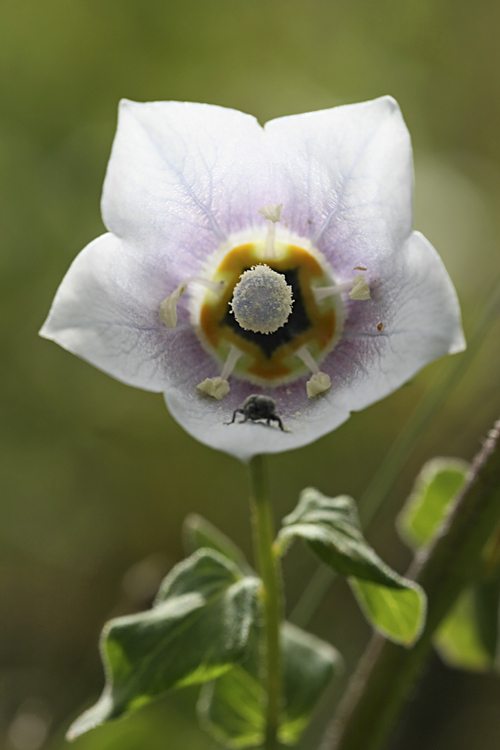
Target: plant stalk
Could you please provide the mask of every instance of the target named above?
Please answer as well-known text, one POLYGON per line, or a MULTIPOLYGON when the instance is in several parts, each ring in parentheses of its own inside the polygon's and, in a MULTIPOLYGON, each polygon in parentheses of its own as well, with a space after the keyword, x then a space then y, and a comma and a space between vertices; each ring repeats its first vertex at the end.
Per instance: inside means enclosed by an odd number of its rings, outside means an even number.
POLYGON ((407 575, 421 584, 428 597, 427 621, 421 637, 410 650, 384 640, 380 635, 373 637, 351 681, 322 745, 320 750, 381 750, 386 744, 406 699, 424 667, 432 646, 433 634, 456 600, 462 589, 476 579, 480 573, 484 547, 500 522, 500 419, 494 427, 474 461, 471 474, 440 534, 430 547, 419 551, 407 575))
POLYGON ((263 747, 267 750, 276 750, 279 746, 277 739, 282 698, 282 668, 280 634, 283 612, 283 601, 280 562, 273 553, 274 531, 268 479, 263 455, 256 455, 249 462, 251 489, 251 507, 255 557, 262 584, 262 597, 264 617, 263 679, 267 696, 265 739, 263 747))

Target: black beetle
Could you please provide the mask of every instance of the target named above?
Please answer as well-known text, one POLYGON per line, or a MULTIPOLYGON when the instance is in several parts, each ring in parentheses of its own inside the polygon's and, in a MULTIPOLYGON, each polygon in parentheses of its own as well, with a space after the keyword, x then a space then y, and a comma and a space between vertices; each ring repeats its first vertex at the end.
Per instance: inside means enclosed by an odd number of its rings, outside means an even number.
POLYGON ((236 414, 241 413, 244 417, 241 423, 251 420, 252 421, 265 420, 269 426, 271 421, 278 422, 280 429, 285 432, 281 418, 276 413, 276 403, 271 397, 257 394, 252 394, 245 399, 242 407, 234 410, 232 420, 229 424, 235 423, 236 414))

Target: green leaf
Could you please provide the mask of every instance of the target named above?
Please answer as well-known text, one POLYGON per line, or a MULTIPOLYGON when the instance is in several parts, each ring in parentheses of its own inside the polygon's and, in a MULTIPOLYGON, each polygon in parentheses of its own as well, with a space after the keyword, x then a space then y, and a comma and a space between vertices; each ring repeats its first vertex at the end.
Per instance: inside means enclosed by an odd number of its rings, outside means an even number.
MULTIPOLYGON (((434 636, 434 644, 442 659, 453 667, 476 671, 484 671, 500 667, 496 664, 499 636, 500 581, 498 574, 487 581, 464 590, 434 636)), ((416 480, 411 494, 398 519, 398 526, 401 536, 411 547, 418 549, 432 542, 452 508, 455 500, 467 480, 471 467, 467 462, 454 458, 435 458, 425 464, 416 480)), ((498 567, 499 555, 498 532, 495 533, 484 551, 484 569, 491 573, 498 567)))
POLYGON ((419 637, 425 624, 426 606, 426 597, 421 587, 412 581, 401 577, 400 581, 404 582, 404 588, 396 589, 378 585, 364 580, 349 578, 349 583, 364 614, 373 627, 391 641, 407 646, 412 645, 419 637))
POLYGON ((213 549, 234 562, 242 571, 252 574, 253 572, 243 553, 233 541, 208 521, 201 516, 193 513, 188 515, 185 520, 183 526, 183 540, 186 551, 190 554, 201 548, 206 548, 213 549))
POLYGON ((434 458, 426 463, 415 481, 413 490, 398 519, 398 528, 401 536, 406 543, 413 548, 417 549, 431 542, 451 509, 453 502, 462 488, 470 471, 470 463, 454 458, 434 458))
POLYGON ((499 668, 497 661, 497 646, 499 635, 500 580, 497 579, 482 585, 465 589, 435 635, 434 644, 442 659, 451 666, 462 669, 476 671, 486 671, 499 668))
MULTIPOLYGON (((465 589, 438 629, 433 639, 434 645, 443 660, 453 667, 475 671, 486 671, 494 668, 499 634, 500 581, 498 575, 486 582, 465 589)), ((411 494, 398 519, 398 526, 401 536, 411 547, 418 549, 432 542, 452 508, 453 503, 467 480, 471 467, 467 462, 454 458, 435 458, 425 464, 416 480, 411 494)), ((494 570, 498 565, 498 539, 494 535, 484 554, 485 569, 494 570)))
POLYGON ((443 661, 454 667, 468 670, 479 671, 490 669, 492 664, 491 657, 482 641, 479 630, 479 625, 476 615, 474 603, 474 590, 470 588, 462 592, 455 605, 438 630, 434 638, 434 644, 443 661))
POLYGON ((294 512, 283 519, 283 527, 278 534, 277 546, 280 551, 284 550, 293 537, 302 537, 321 559, 342 574, 370 581, 390 587, 401 588, 407 586, 402 578, 381 560, 363 536, 354 500, 347 496, 328 498, 315 489, 307 488, 301 494, 299 502, 294 512))
POLYGON ((481 640, 491 659, 491 665, 497 668, 500 666, 497 661, 499 656, 498 648, 498 644, 500 636, 500 576, 498 570, 495 577, 481 583, 474 587, 474 601, 475 609, 478 625, 478 630, 481 640))
POLYGON ((200 550, 174 568, 164 580, 152 609, 146 612, 118 618, 107 623, 101 636, 101 654, 106 675, 106 685, 100 700, 73 724, 67 735, 71 739, 96 726, 145 704, 169 689, 212 680, 226 671, 244 655, 256 611, 259 580, 254 577, 244 577, 234 563, 213 550, 200 550))
MULTIPOLYGON (((263 709, 264 703, 264 691, 258 676, 259 666, 258 630, 254 629, 251 647, 244 661, 209 685, 204 686, 199 703, 199 713, 201 722, 218 741, 230 748, 242 748, 260 746, 264 737, 265 718, 263 709)), ((330 679, 342 667, 342 660, 339 654, 332 646, 288 623, 284 623, 282 630, 284 673, 284 708, 279 731, 279 741, 290 745, 295 744, 308 723, 313 710, 330 679)))
POLYGON ((279 532, 276 544, 277 550, 282 552, 294 537, 302 537, 322 560, 341 573, 346 575, 364 614, 373 626, 391 640, 410 646, 421 633, 425 617, 426 597, 419 585, 402 577, 382 561, 363 537, 354 500, 347 496, 328 498, 315 489, 309 488, 302 491, 296 510, 283 520, 284 527, 279 532))

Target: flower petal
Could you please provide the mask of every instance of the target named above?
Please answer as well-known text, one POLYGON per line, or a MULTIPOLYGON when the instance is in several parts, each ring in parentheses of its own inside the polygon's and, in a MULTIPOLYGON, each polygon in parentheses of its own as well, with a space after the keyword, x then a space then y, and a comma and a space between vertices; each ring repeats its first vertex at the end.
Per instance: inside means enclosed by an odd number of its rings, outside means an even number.
POLYGON ((340 342, 320 367, 331 377, 332 385, 329 391, 313 399, 306 398, 305 379, 271 390, 263 390, 244 382, 232 381, 230 394, 220 403, 215 404, 205 398, 196 395, 189 378, 165 393, 166 402, 175 419, 194 437, 204 443, 246 461, 258 453, 275 453, 306 445, 340 426, 353 411, 358 411, 383 398, 416 374, 424 365, 445 354, 462 351, 465 347, 456 292, 437 252, 419 232, 413 232, 397 256, 388 278, 376 290, 372 301, 353 303, 361 313, 350 318, 340 342), (276 400, 276 410, 288 431, 282 433, 277 427, 257 423, 229 424, 234 409, 240 407, 248 394, 263 392, 276 400), (386 321, 380 332, 377 326, 380 320, 386 321))
POLYGON ((270 185, 269 168, 265 154, 264 131, 255 118, 234 110, 210 105, 175 102, 158 102, 142 104, 124 100, 120 106, 118 127, 105 180, 102 203, 103 218, 108 229, 147 255, 151 254, 168 260, 170 264, 185 261, 186 254, 203 261, 229 234, 264 222, 257 212, 264 204, 273 202, 275 197, 270 185))
POLYGON ((296 392, 293 398, 286 395, 283 388, 265 391, 242 382, 232 383, 230 394, 221 402, 214 403, 183 389, 169 391, 165 393, 166 403, 172 415, 187 432, 202 443, 231 455, 245 462, 258 454, 281 452, 303 446, 341 425, 349 416, 349 411, 341 404, 328 406, 328 413, 318 414, 319 418, 312 423, 306 411, 311 411, 309 404, 303 404, 303 397, 307 399, 304 381, 300 385, 300 393, 296 392), (248 394, 264 392, 275 400, 277 405, 276 413, 283 419, 286 431, 281 431, 278 426, 259 423, 231 421, 234 409, 240 408, 248 394), (290 403, 297 408, 303 405, 305 410, 302 416, 290 412, 290 403))
MULTIPOLYGON (((173 341, 186 335, 186 325, 172 331, 165 326, 158 316, 159 304, 171 290, 158 270, 143 263, 126 244, 111 234, 106 234, 93 241, 77 256, 59 287, 47 320, 39 334, 54 341, 125 383, 152 391, 163 391, 168 387, 169 369, 176 369, 169 356, 169 351, 173 341)), ((179 315, 187 317, 182 309, 179 315)), ((202 352, 201 361, 207 356, 202 352)))
POLYGON ((360 263, 371 268, 377 267, 380 257, 397 251, 410 232, 412 225, 412 205, 413 171, 410 137, 397 103, 390 97, 383 97, 372 101, 273 120, 264 125, 274 164, 282 188, 279 199, 283 204, 283 219, 299 234, 310 238, 340 272, 346 267, 351 274, 353 267, 360 263))
POLYGON ((341 425, 352 412, 383 398, 435 358, 464 349, 458 304, 451 281, 433 247, 418 233, 411 234, 412 163, 409 136, 396 103, 389 96, 372 102, 271 121, 264 131, 253 117, 218 107, 170 102, 147 104, 122 103, 119 125, 104 187, 103 210, 106 225, 115 232, 97 239, 81 252, 63 280, 41 333, 122 381, 141 388, 164 392, 167 404, 180 424, 198 440, 247 461, 255 453, 272 453, 305 445, 341 425), (229 235, 242 230, 264 232, 265 221, 258 209, 283 203, 283 222, 294 232, 311 239, 330 261, 339 280, 352 279, 357 266, 366 267, 371 297, 362 301, 346 299, 346 321, 339 343, 320 365, 325 378, 330 377, 331 389, 308 399, 304 379, 271 390, 231 378, 231 391, 220 403, 196 389, 204 379, 220 376, 220 365, 204 351, 189 320, 187 299, 181 298, 178 308, 179 324, 169 330, 159 319, 159 305, 188 276, 197 274, 210 253, 229 235), (228 424, 249 394, 262 392, 272 397, 287 431, 260 423, 228 424))

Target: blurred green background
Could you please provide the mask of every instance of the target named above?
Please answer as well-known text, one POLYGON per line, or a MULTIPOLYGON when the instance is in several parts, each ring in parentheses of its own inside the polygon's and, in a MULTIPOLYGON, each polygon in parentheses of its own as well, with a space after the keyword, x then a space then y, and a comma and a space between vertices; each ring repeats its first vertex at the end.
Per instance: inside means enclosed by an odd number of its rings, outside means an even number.
MULTIPOLYGON (((416 165, 415 226, 429 237, 443 257, 462 300, 465 330, 469 334, 499 269, 500 125, 500 3, 490 0, 183 0, 0 0, 0 378, 1 382, 0 429, 1 500, 0 507, 0 738, 6 750, 61 749, 68 722, 97 696, 103 685, 96 640, 106 618, 147 607, 161 577, 182 555, 180 527, 187 512, 198 511, 234 538, 251 555, 245 467, 194 442, 170 419, 161 396, 134 390, 115 381, 36 335, 64 272, 81 247, 103 231, 98 201, 114 132, 118 99, 203 101, 243 109, 261 120, 391 94, 398 99, 413 137, 416 165)), ((312 483, 326 493, 347 492, 358 498, 420 399, 457 362, 453 358, 433 364, 390 398, 351 418, 343 428, 304 449, 270 459, 277 520, 292 509, 301 488, 312 483)), ((388 562, 403 572, 410 557, 394 532, 394 519, 422 463, 432 455, 472 456, 500 408, 500 325, 496 322, 458 387, 448 394, 371 528, 369 537, 388 562)), ((394 750, 498 749, 500 734, 500 688, 498 679, 448 670, 435 657, 394 739, 394 750)), ((192 722, 196 691, 187 690, 75 741, 75 750, 214 750, 214 744, 192 722)), ((351 670, 370 633, 343 584, 338 582, 312 619, 310 628, 340 648, 351 670)), ((295 604, 317 565, 300 545, 284 561, 289 609, 295 604)), ((300 748, 313 749, 341 688, 333 686, 300 748)))

